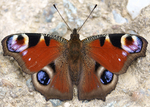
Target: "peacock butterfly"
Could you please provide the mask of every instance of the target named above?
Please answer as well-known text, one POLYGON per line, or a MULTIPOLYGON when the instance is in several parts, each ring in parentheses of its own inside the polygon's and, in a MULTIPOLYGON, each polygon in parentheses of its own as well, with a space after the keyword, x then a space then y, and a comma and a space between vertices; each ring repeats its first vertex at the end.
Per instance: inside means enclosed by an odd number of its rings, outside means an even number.
POLYGON ((56 35, 45 34, 35 33, 23 33, 10 35, 6 37, 2 40, 2 44, 4 53, 4 55, 12 56, 18 63, 24 72, 32 75, 32 81, 35 89, 45 96, 46 100, 50 99, 71 100, 73 97, 73 85, 76 85, 78 89, 78 96, 79 100, 87 100, 98 99, 105 100, 106 96, 113 90, 114 90, 117 83, 119 73, 120 74, 125 73, 128 67, 132 62, 136 58, 145 56, 146 49, 148 42, 142 37, 137 35, 129 34, 103 34, 89 37, 83 40, 79 40, 79 34, 75 28, 70 36, 70 40, 66 40, 66 39, 56 35))

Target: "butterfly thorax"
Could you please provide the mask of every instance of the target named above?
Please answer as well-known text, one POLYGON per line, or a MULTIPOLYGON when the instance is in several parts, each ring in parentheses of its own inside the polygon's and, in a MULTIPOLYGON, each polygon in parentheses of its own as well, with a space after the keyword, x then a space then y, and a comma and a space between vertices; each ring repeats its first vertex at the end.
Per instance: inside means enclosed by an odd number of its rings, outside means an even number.
POLYGON ((72 35, 71 33, 71 38, 68 43, 68 52, 69 50, 68 59, 67 57, 69 64, 69 69, 71 78, 73 82, 73 83, 78 84, 80 72, 81 70, 80 71, 81 65, 81 54, 82 44, 79 38, 79 34, 78 34, 76 29, 74 29, 72 35))

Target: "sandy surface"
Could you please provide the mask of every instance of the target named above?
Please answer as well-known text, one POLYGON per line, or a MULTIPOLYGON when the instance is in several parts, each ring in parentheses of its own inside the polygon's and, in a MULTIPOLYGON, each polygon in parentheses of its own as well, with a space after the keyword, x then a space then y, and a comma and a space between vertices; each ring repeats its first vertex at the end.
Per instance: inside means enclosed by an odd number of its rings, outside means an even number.
MULTIPOLYGON (((150 44, 150 6, 148 6, 142 10, 140 14, 133 20, 126 10, 127 0, 104 0, 105 2, 98 0, 93 0, 91 3, 91 0, 79 0, 71 1, 72 7, 68 7, 68 5, 63 5, 68 1, 64 0, 38 0, 0 0, 0 41, 6 36, 10 34, 19 33, 29 32, 36 33, 50 33, 56 31, 65 38, 69 39, 70 33, 71 33, 64 24, 58 13, 53 10, 52 4, 55 3, 60 11, 64 18, 72 29, 76 27, 80 27, 88 15, 92 7, 96 4, 98 4, 98 6, 91 17, 88 20, 79 33, 80 33, 82 39, 86 37, 99 34, 112 33, 129 33, 134 32, 144 37, 150 44), (116 23, 113 16, 112 10, 114 10, 128 20, 128 23, 120 24, 116 23), (51 21, 48 16, 53 15, 51 21)), ((146 54, 147 56, 143 58, 139 58, 132 63, 125 74, 119 76, 119 80, 115 90, 110 93, 106 98, 106 101, 104 102, 100 100, 84 101, 79 101, 77 97, 77 89, 75 89, 73 100, 69 101, 62 102, 58 100, 50 100, 46 102, 45 98, 38 92, 34 90, 34 87, 32 86, 31 79, 30 75, 23 73, 13 58, 3 56, 2 46, 0 44, 0 107, 42 107, 57 106, 62 107, 82 106, 109 107, 150 107, 150 46, 148 46, 146 54)))

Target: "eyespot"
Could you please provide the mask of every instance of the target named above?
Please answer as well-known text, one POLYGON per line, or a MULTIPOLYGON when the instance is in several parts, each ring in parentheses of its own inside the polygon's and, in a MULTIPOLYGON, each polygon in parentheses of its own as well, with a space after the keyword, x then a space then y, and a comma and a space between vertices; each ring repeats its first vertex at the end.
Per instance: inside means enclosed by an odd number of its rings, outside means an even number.
POLYGON ((38 72, 37 75, 37 79, 40 84, 44 85, 48 85, 49 84, 51 79, 50 78, 46 72, 42 70, 38 72))
POLYGON ((137 36, 133 35, 129 35, 125 34, 127 35, 122 36, 121 40, 122 46, 121 47, 125 50, 130 53, 137 53, 141 51, 143 44, 142 40, 137 36))
POLYGON ((111 71, 105 70, 101 76, 100 79, 101 82, 105 85, 109 84, 112 80, 113 78, 113 73, 109 72, 111 71))
POLYGON ((28 49, 28 43, 29 39, 27 35, 23 34, 17 35, 18 34, 10 36, 7 40, 7 47, 9 51, 14 52, 20 52, 26 49, 27 47, 28 49))

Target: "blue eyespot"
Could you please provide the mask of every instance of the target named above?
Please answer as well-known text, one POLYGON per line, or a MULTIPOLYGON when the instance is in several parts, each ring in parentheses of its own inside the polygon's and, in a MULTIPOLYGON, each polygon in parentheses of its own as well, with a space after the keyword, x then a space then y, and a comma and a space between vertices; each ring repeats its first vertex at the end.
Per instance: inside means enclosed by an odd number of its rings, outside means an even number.
POLYGON ((109 72, 111 71, 105 70, 101 76, 100 81, 105 85, 109 84, 112 80, 113 78, 113 73, 109 72))
POLYGON ((48 75, 45 71, 42 70, 38 72, 37 75, 37 79, 40 84, 44 85, 48 85, 50 83, 50 79, 48 75))
POLYGON ((29 42, 27 35, 22 35, 24 34, 20 35, 16 35, 18 34, 10 36, 9 36, 6 42, 8 50, 12 52, 19 53, 17 52, 21 52, 28 48, 28 40, 29 42))

